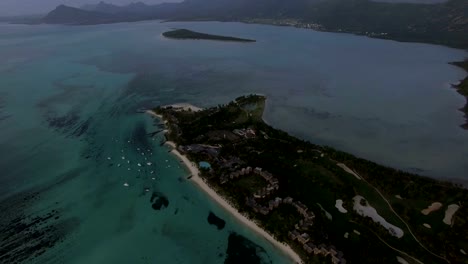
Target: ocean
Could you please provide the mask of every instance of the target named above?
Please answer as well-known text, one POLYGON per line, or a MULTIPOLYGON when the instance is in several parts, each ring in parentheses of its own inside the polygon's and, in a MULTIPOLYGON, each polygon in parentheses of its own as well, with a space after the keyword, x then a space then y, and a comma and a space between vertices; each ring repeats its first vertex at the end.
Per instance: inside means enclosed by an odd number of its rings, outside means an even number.
POLYGON ((225 103, 240 95, 259 92, 269 97, 265 119, 269 124, 315 143, 329 145, 384 164, 438 178, 468 180, 468 132, 461 129, 463 114, 457 110, 465 100, 448 85, 466 76, 463 71, 446 63, 464 59, 466 52, 441 46, 370 39, 366 37, 281 27, 214 22, 183 22, 163 23, 151 21, 96 26, 18 25, 0 24, 0 211, 0 260, 34 263, 195 263, 287 263, 291 261, 268 242, 239 223, 186 179, 189 173, 161 142, 162 135, 151 138, 148 134, 159 130, 158 122, 139 110, 172 103, 190 103, 204 107, 225 103), (160 34, 173 28, 184 28, 208 33, 256 39, 257 43, 242 43, 165 39, 160 34), (206 221, 210 211, 225 220, 227 226, 221 231, 206 221))

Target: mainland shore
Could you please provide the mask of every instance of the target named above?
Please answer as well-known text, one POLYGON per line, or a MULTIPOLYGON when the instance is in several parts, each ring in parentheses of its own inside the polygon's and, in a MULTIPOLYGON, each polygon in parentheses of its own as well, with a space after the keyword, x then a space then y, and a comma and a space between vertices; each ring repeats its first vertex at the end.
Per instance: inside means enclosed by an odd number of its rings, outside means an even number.
MULTIPOLYGON (((198 168, 194 163, 189 160, 186 156, 181 154, 177 149, 175 143, 171 141, 167 141, 166 144, 173 148, 171 152, 173 154, 181 160, 190 172, 192 177, 191 180, 202 190, 207 194, 215 201, 232 215, 240 222, 248 227, 259 235, 263 237, 276 247, 281 250, 295 262, 293 263, 303 263, 302 259, 299 256, 294 250, 286 244, 280 242, 256 224, 256 223, 240 213, 228 202, 211 188, 209 186, 200 176, 198 168)), ((162 116, 158 114, 151 110, 148 110, 145 112, 154 117, 164 120, 162 116)), ((198 107, 192 106, 196 109, 200 109, 198 107)))

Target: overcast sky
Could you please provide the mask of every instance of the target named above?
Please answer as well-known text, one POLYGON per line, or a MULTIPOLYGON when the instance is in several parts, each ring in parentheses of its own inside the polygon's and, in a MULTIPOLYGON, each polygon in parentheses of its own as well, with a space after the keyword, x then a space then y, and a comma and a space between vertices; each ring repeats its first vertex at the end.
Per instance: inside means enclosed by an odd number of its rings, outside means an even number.
MULTIPOLYGON (((45 13, 51 10, 57 6, 57 5, 64 4, 78 7, 84 4, 93 3, 97 3, 101 0, 0 0, 0 16, 4 16, 26 14, 40 14, 45 13)), ((105 0, 105 2, 119 4, 127 4, 133 2, 144 2, 150 4, 155 4, 163 2, 180 2, 183 0, 105 0)))

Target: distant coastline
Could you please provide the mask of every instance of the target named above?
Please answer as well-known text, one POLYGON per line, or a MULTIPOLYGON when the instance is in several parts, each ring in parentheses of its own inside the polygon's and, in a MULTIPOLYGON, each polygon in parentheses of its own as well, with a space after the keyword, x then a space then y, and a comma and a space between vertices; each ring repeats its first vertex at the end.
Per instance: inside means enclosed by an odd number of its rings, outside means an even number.
POLYGON ((167 38, 176 39, 184 39, 205 40, 227 41, 238 42, 256 42, 255 40, 239 38, 236 37, 224 36, 208 34, 197 32, 185 29, 175 29, 177 30, 168 31, 163 33, 162 35, 167 38))
MULTIPOLYGON (((466 101, 465 105, 459 110, 462 111, 465 115, 465 120, 466 122, 462 125, 461 126, 463 129, 468 130, 468 76, 467 76, 457 84, 452 85, 458 92, 459 93, 465 97, 466 101)), ((465 70, 468 75, 468 59, 463 60, 465 61, 459 62, 455 62, 451 63, 451 64, 459 67, 465 70)))

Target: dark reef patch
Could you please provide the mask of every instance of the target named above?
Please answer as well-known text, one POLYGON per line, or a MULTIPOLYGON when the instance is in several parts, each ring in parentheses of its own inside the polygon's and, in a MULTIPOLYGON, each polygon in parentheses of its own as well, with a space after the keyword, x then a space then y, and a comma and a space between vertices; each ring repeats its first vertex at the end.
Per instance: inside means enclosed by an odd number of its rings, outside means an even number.
POLYGON ((4 109, 6 104, 5 101, 7 100, 3 99, 6 97, 4 93, 0 93, 0 121, 2 121, 7 119, 12 116, 4 113, 4 109))
POLYGON ((36 203, 40 196, 40 192, 36 191, 30 191, 17 194, 1 201, 0 202, 0 210, 3 214, 0 218, 0 263, 12 263, 33 262, 38 257, 42 255, 48 250, 64 240, 67 234, 71 232, 77 227, 79 223, 77 219, 61 219, 59 211, 55 209, 33 214, 28 212, 29 204, 36 203))
POLYGON ((150 201, 154 210, 160 210, 169 206, 169 202, 168 198, 161 193, 155 192, 153 192, 150 201))
POLYGON ((89 119, 85 121, 80 123, 75 129, 72 134, 74 136, 79 137, 87 132, 90 126, 92 119, 93 118, 89 118, 89 119))
POLYGON ((36 204, 41 198, 41 194, 57 188, 81 175, 86 168, 76 168, 60 175, 54 183, 15 194, 4 199, 0 200, 0 263, 17 263, 30 262, 35 263, 35 259, 44 254, 49 249, 60 243, 72 232, 80 225, 79 220, 75 218, 64 218, 60 215, 59 202, 57 201, 50 206, 48 210, 34 211, 32 205, 36 204))
POLYGON ((80 76, 76 74, 61 79, 54 82, 54 85, 59 92, 40 101, 37 106, 44 117, 49 126, 56 131, 71 137, 78 137, 86 133, 90 126, 92 119, 82 120, 80 114, 82 106, 88 102, 86 98, 87 95, 94 90, 94 85, 75 85, 66 83, 80 76), (61 105, 68 102, 77 102, 77 101, 81 103, 77 106, 65 112, 62 110, 61 105))
POLYGON ((46 118, 47 121, 49 126, 58 130, 68 130, 79 122, 80 119, 77 113, 73 112, 71 112, 61 116, 58 116, 52 113, 49 113, 46 118))
POLYGON ((264 249, 246 238, 242 236, 235 233, 231 233, 228 239, 228 247, 226 253, 225 264, 236 264, 240 263, 257 264, 263 264, 272 263, 264 249))
POLYGON ((143 150, 151 149, 151 144, 149 140, 148 134, 145 123, 143 121, 139 121, 135 126, 132 132, 130 141, 131 140, 132 141, 134 146, 143 150))
POLYGON ((73 111, 62 116, 58 116, 54 113, 48 113, 45 117, 49 127, 50 127, 56 131, 67 135, 73 137, 79 137, 87 132, 91 124, 92 118, 82 121, 80 117, 77 112, 73 111))
POLYGON ((209 215, 208 216, 207 220, 210 225, 214 225, 216 226, 218 230, 220 230, 224 229, 226 222, 222 219, 217 216, 212 212, 210 211, 209 215))

